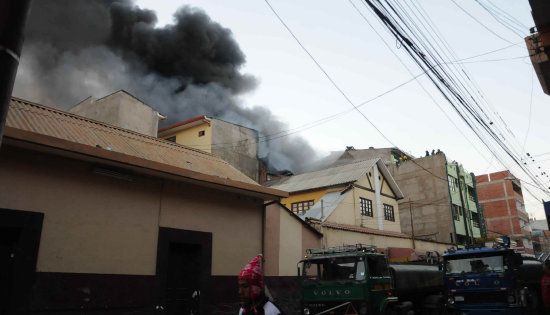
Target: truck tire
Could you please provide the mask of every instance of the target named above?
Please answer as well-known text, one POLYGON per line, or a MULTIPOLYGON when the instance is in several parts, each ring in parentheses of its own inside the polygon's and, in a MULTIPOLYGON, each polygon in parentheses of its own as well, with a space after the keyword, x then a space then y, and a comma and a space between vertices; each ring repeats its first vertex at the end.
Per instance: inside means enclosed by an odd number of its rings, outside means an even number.
POLYGON ((385 314, 383 315, 415 315, 415 310, 414 312, 413 304, 410 302, 405 302, 394 305, 393 305, 387 308, 385 314))
POLYGON ((444 298, 440 295, 430 295, 425 298, 422 302, 422 315, 441 315, 445 314, 446 310, 446 306, 444 300, 444 298))

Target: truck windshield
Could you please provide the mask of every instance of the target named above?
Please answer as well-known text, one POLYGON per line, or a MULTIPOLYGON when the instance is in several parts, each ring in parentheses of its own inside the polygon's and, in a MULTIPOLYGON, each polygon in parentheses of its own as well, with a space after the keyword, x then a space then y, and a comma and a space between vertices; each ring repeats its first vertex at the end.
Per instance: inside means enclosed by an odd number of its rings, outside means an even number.
POLYGON ((504 262, 503 256, 499 256, 471 257, 466 258, 462 258, 450 259, 446 261, 446 274, 464 274, 462 273, 471 274, 486 273, 503 272, 508 269, 506 264, 504 262))
POLYGON ((304 262, 304 277, 309 280, 337 281, 340 280, 363 280, 366 278, 365 273, 365 265, 362 257, 336 257, 338 258, 317 259, 304 262))

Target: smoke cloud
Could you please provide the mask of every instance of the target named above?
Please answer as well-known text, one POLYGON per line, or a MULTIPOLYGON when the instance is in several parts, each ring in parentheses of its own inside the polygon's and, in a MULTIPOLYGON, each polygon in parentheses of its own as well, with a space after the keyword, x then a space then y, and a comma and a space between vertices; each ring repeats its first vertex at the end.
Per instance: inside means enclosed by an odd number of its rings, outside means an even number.
MULTIPOLYGON (((242 105, 241 96, 258 85, 257 79, 240 71, 246 59, 230 30, 211 20, 207 14, 199 9, 186 6, 180 8, 174 15, 174 24, 159 28, 155 27, 157 19, 153 11, 139 8, 128 0, 34 0, 26 28, 26 37, 13 95, 66 110, 90 95, 100 97, 121 89, 128 91, 168 117, 168 124, 200 115, 212 116, 258 130, 262 138, 289 128, 267 108, 259 106, 247 108, 242 105)), ((260 155, 268 155, 271 168, 288 169, 297 172, 303 171, 315 156, 315 152, 303 138, 289 136, 269 141, 260 141, 260 155)))

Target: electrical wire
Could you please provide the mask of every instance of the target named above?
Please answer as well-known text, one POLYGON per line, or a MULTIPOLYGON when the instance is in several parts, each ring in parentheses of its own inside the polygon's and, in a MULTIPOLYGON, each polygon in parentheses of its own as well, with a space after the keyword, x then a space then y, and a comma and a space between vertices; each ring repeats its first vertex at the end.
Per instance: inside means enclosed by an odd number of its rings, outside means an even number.
POLYGON ((523 144, 523 150, 525 150, 525 146, 527 142, 527 140, 529 133, 531 125, 532 111, 533 94, 534 80, 534 70, 533 68, 531 75, 531 87, 530 100, 529 109, 528 122, 528 126, 527 130, 523 144))
POLYGON ((480 0, 476 0, 477 3, 486 11, 499 23, 506 28, 515 34, 522 39, 527 36, 524 34, 522 34, 523 30, 515 25, 509 21, 505 20, 508 18, 505 15, 503 20, 501 17, 501 14, 493 10, 479 1, 480 0))
POLYGON ((511 44, 515 44, 501 36, 497 33, 488 27, 471 14, 459 5, 455 0, 451 0, 457 7, 471 18, 480 25, 488 31, 497 37, 511 44))
MULTIPOLYGON (((430 79, 463 120, 474 132, 478 137, 489 149, 492 154, 495 154, 489 142, 481 132, 486 132, 511 159, 531 177, 534 182, 540 185, 532 171, 522 167, 517 158, 517 153, 512 149, 507 147, 502 132, 496 133, 492 130, 488 123, 483 120, 469 101, 470 97, 476 105, 481 106, 470 93, 466 93, 469 97, 462 96, 466 88, 461 84, 457 84, 456 78, 449 75, 445 69, 436 69, 431 65, 438 58, 429 51, 426 51, 427 46, 420 44, 425 49, 423 52, 413 44, 411 37, 406 35, 407 31, 398 25, 396 21, 389 17, 391 10, 404 25, 409 32, 413 31, 402 16, 398 13, 399 6, 394 7, 386 0, 387 9, 380 0, 375 4, 369 0, 365 0, 369 6, 387 27, 413 59, 422 69, 428 68, 431 72, 430 79)), ((412 35, 418 41, 419 39, 418 35, 412 35)), ((504 165, 502 158, 496 158, 504 165)), ((404 14, 409 18, 408 14, 404 14)))

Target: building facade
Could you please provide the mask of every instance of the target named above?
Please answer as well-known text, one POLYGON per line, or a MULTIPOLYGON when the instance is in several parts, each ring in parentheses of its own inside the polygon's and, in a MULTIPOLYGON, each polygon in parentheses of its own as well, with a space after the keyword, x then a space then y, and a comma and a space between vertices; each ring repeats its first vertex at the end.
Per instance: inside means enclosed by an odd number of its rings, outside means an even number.
POLYGON ((244 265, 266 247, 263 231, 266 216, 264 202, 288 196, 285 192, 261 186, 222 160, 208 153, 52 108, 14 98, 10 104, 5 134, 0 152, 0 213, 2 301, 0 308, 1 314, 74 314, 79 313, 126 314, 153 314, 162 310, 172 313, 190 313, 192 292, 201 291, 200 313, 211 313, 212 307, 226 303, 238 305, 237 276, 244 265))
POLYGON ((259 138, 256 130, 228 122, 218 119, 205 116, 199 116, 185 121, 173 124, 159 129, 158 133, 158 137, 164 139, 183 145, 207 152, 221 158, 245 174, 256 182, 260 182, 260 161, 258 158, 259 148, 258 144, 259 138))
POLYGON ((134 96, 123 90, 119 91, 98 99, 91 97, 87 98, 69 110, 72 113, 123 128, 154 137, 157 135, 158 123, 166 118, 157 111, 134 96))
POLYGON ((478 205, 475 176, 471 173, 466 172, 460 163, 447 161, 445 154, 442 153, 405 161, 399 165, 391 165, 390 169, 397 183, 403 192, 405 198, 400 200, 399 204, 402 232, 420 239, 428 239, 446 243, 453 243, 460 247, 464 247, 469 244, 473 244, 476 238, 485 237, 485 230, 483 210, 478 205))
POLYGON ((525 208, 521 183, 513 174, 508 171, 503 171, 481 175, 476 177, 478 189, 479 202, 483 206, 487 227, 488 235, 496 237, 503 235, 507 235, 517 243, 518 249, 530 254, 534 253, 531 237, 531 230, 529 217, 525 208))
POLYGON ((319 230, 323 235, 323 246, 326 247, 360 243, 374 245, 382 249, 391 248, 412 248, 422 251, 437 251, 441 253, 452 244, 439 243, 431 241, 414 240, 408 235, 401 232, 401 220, 398 200, 403 199, 403 194, 380 158, 339 165, 312 172, 291 176, 267 183, 270 187, 289 191, 289 197, 281 200, 283 204, 319 230))

